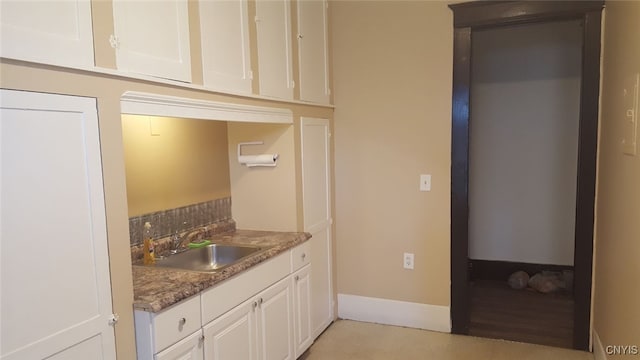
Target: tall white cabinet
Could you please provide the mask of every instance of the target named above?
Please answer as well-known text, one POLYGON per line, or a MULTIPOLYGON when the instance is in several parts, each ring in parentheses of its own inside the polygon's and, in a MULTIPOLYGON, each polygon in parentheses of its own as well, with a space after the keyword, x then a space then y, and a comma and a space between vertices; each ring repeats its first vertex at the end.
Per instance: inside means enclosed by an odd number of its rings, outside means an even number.
POLYGON ((62 66, 87 68, 94 66, 94 60, 91 9, 90 1, 84 0, 70 0, 66 1, 0 1, 0 56, 15 59, 62 66))
POLYGON ((0 356, 3 360, 34 359, 115 359, 114 331, 110 323, 112 311, 107 239, 97 113, 95 99, 18 91, 0 90, 0 356))
POLYGON ((327 0, 300 0, 297 4, 297 9, 298 31, 297 37, 299 46, 299 62, 300 100, 326 104, 330 103, 329 72, 328 47, 328 31, 327 14, 328 4, 327 0))
POLYGON ((311 263, 311 326, 313 339, 317 337, 334 320, 333 308, 331 228, 332 224, 330 193, 330 133, 329 120, 301 117, 301 124, 303 195, 304 230, 312 234, 310 241, 312 258, 311 263))
POLYGON ((111 44, 116 50, 116 62, 118 70, 187 82, 191 82, 191 64, 188 7, 187 0, 151 0, 145 1, 113 0, 114 33, 111 39, 111 44))
POLYGON ((256 17, 258 56, 259 88, 261 95, 285 99, 293 99, 294 86, 292 64, 291 33, 291 9, 289 0, 256 0, 256 17))

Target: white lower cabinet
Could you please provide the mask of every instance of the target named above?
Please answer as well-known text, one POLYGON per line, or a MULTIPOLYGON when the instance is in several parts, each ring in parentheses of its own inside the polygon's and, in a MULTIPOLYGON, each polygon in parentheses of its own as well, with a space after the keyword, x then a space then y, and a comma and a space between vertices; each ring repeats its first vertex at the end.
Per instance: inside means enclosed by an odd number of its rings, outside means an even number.
POLYGON ((226 359, 249 360, 256 359, 256 319, 255 314, 254 301, 250 300, 242 304, 219 318, 204 326, 204 346, 206 359, 226 359))
POLYGON ((311 323, 311 265, 306 265, 300 270, 296 272, 292 275, 293 281, 294 303, 294 340, 295 354, 296 358, 303 354, 309 348, 313 342, 311 323))
POLYGON ((293 300, 290 277, 289 276, 258 295, 257 304, 257 310, 258 342, 257 347, 259 360, 280 360, 295 359, 294 355, 293 338, 293 300))
POLYGON ((255 296, 204 327, 204 347, 206 360, 245 360, 294 359, 293 338, 293 304, 290 277, 287 277, 255 296))
POLYGON ((310 244, 306 242, 292 249, 223 282, 191 298, 158 313, 135 311, 137 352, 140 360, 173 360, 202 359, 209 360, 293 360, 300 356, 313 342, 310 312, 311 305, 310 286, 311 281, 310 262, 310 244))
POLYGON ((184 339, 166 349, 155 356, 155 360, 201 360, 204 358, 203 347, 203 341, 202 330, 199 330, 184 339))

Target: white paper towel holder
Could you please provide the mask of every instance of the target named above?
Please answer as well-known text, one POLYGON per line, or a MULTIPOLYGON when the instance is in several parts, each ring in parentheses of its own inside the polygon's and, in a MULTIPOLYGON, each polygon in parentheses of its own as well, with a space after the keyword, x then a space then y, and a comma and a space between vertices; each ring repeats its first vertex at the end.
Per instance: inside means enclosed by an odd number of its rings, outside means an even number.
POLYGON ((246 142, 238 143, 237 150, 238 162, 250 168, 253 167, 275 167, 280 154, 273 154, 251 155, 242 155, 242 146, 249 145, 262 145, 265 143, 262 141, 255 141, 253 142, 246 142))

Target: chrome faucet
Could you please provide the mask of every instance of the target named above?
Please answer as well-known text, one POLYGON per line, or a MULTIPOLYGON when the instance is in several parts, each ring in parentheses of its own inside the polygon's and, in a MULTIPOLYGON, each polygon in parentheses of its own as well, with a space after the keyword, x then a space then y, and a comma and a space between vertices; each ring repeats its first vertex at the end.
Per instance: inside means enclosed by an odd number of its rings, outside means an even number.
POLYGON ((170 254, 175 254, 186 250, 185 245, 187 243, 195 236, 203 236, 208 230, 208 226, 203 226, 205 227, 200 227, 179 233, 177 229, 171 239, 171 245, 170 254))

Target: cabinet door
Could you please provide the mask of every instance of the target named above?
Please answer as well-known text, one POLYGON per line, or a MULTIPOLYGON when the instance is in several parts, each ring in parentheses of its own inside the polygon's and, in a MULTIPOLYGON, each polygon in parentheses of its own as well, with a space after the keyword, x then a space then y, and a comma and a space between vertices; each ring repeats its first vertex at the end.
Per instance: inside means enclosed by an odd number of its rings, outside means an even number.
POLYGON ((155 360, 202 360, 204 357, 203 348, 202 333, 201 329, 186 338, 159 353, 155 356, 155 360))
POLYGON ((258 317, 258 349, 259 355, 258 359, 263 360, 276 360, 295 359, 294 355, 293 338, 293 301, 290 277, 287 277, 258 295, 257 299, 259 306, 258 317))
POLYGON ((311 327, 311 265, 307 265, 300 270, 293 274, 294 298, 294 329, 295 353, 296 359, 309 348, 313 341, 311 327))
POLYGON ((252 93, 252 80, 250 54, 247 0, 232 1, 226 0, 208 0, 199 2, 204 85, 208 88, 225 91, 241 93, 252 93))
POLYGON ((299 56, 300 96, 300 100, 329 104, 330 93, 329 86, 329 67, 327 45, 328 47, 327 35, 327 0, 300 0, 297 4, 299 56))
POLYGON ((89 0, 70 0, 66 1, 0 1, 0 56, 9 58, 63 66, 86 68, 94 65, 91 5, 89 0))
POLYGON ((113 0, 114 26, 115 35, 116 59, 118 70, 148 75, 187 82, 191 82, 191 68, 189 38, 189 25, 187 0, 151 0, 147 1, 113 0))
POLYGON ((331 222, 330 181, 330 164, 329 121, 325 119, 303 118, 301 120, 303 190, 304 230, 312 234, 311 242, 311 263, 313 276, 311 280, 312 308, 311 314, 313 337, 317 337, 333 320, 332 258, 331 241, 331 222))
POLYGON ((0 255, 0 332, 2 336, 0 356, 3 360, 47 358, 55 354, 54 358, 92 358, 115 359, 114 332, 108 321, 112 312, 108 251, 96 99, 18 91, 0 90, 0 241, 2 248, 0 255))
POLYGON ((204 327, 204 351, 206 360, 252 360, 256 359, 256 322, 257 301, 252 299, 240 305, 204 327))
POLYGON ((292 72, 290 4, 288 0, 256 0, 256 16, 258 55, 259 87, 261 95, 293 100, 293 90, 294 86, 292 72))

